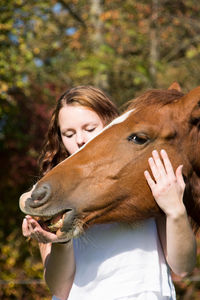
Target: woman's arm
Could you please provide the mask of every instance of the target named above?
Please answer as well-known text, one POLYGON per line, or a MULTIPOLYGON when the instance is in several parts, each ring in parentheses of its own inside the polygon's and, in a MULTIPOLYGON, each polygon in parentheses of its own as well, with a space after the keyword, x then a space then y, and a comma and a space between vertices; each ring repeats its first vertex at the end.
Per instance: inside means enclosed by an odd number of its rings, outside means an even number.
POLYGON ((166 259, 169 265, 174 272, 180 276, 187 276, 193 269, 196 262, 196 241, 190 225, 185 207, 183 203, 183 196, 185 185, 182 174, 182 166, 179 166, 174 174, 172 166, 166 152, 162 149, 161 152, 162 162, 157 151, 152 152, 153 157, 149 159, 149 163, 154 179, 152 179, 148 171, 145 171, 145 176, 157 203, 166 215, 159 218, 157 221, 158 232, 166 259))
POLYGON ((195 266, 196 262, 196 243, 195 238, 188 220, 187 214, 186 212, 181 215, 168 216, 164 218, 157 220, 157 224, 159 235, 165 256, 168 263, 173 272, 182 277, 189 275, 193 270, 195 266))
POLYGON ((63 244, 52 244, 51 253, 47 257, 45 262, 45 266, 44 273, 46 282, 49 288, 53 295, 57 296, 59 299, 63 300, 67 299, 71 289, 73 283, 75 272, 75 262, 72 241, 67 242, 69 243, 63 244))
POLYGON ((46 231, 42 229, 38 222, 29 216, 24 219, 22 226, 23 235, 27 237, 31 237, 35 239, 39 242, 39 246, 44 267, 44 276, 47 284, 51 292, 60 299, 63 300, 67 299, 72 286, 75 272, 75 262, 72 241, 63 244, 55 243, 57 240, 57 236, 54 234, 46 231), (53 244, 50 242, 54 242, 53 244))

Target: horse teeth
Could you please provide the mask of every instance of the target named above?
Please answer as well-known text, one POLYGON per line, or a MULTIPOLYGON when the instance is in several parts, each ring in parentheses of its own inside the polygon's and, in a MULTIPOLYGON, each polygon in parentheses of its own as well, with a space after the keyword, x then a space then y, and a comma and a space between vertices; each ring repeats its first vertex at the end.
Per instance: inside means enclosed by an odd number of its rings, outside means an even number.
POLYGON ((64 219, 64 214, 58 213, 60 214, 58 214, 54 216, 46 216, 38 217, 34 216, 33 218, 39 222, 41 222, 41 224, 45 225, 46 223, 47 228, 52 232, 56 232, 58 229, 62 227, 64 219))
POLYGON ((59 219, 56 223, 48 225, 48 228, 51 230, 56 230, 60 228, 61 228, 61 227, 63 224, 63 220, 61 219, 59 219))

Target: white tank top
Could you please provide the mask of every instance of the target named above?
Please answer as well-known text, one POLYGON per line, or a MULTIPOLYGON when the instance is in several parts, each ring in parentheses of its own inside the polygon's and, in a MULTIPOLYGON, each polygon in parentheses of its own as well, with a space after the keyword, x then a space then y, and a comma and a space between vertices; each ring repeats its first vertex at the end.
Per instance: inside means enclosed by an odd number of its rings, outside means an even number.
POLYGON ((104 299, 108 300, 125 299, 136 299, 136 296, 143 293, 154 292, 158 295, 158 299, 176 299, 174 287, 171 279, 170 272, 165 260, 158 237, 156 225, 154 219, 150 219, 133 226, 122 224, 114 224, 96 225, 87 230, 85 235, 74 240, 74 246, 76 265, 76 271, 74 281, 68 300, 100 300, 104 299))

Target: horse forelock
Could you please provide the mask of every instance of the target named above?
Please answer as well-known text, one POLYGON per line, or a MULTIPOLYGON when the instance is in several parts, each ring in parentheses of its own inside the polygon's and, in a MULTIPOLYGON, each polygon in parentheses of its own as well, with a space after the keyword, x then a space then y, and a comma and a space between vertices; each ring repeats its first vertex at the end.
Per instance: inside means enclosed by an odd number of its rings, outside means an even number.
POLYGON ((127 111, 133 109, 133 108, 138 109, 140 109, 144 107, 155 105, 160 106, 164 106, 175 102, 184 96, 184 94, 183 93, 179 91, 174 89, 168 90, 159 90, 153 89, 146 92, 140 96, 129 101, 128 104, 127 111))

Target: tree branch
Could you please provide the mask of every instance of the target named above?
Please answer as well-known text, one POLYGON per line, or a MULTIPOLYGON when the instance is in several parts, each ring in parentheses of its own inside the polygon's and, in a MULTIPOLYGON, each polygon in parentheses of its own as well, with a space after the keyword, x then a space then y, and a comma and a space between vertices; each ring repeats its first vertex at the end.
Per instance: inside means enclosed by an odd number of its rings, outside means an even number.
POLYGON ((75 11, 70 4, 68 4, 63 0, 59 0, 59 1, 62 5, 62 6, 68 10, 72 17, 76 20, 85 28, 87 27, 84 21, 75 11))

